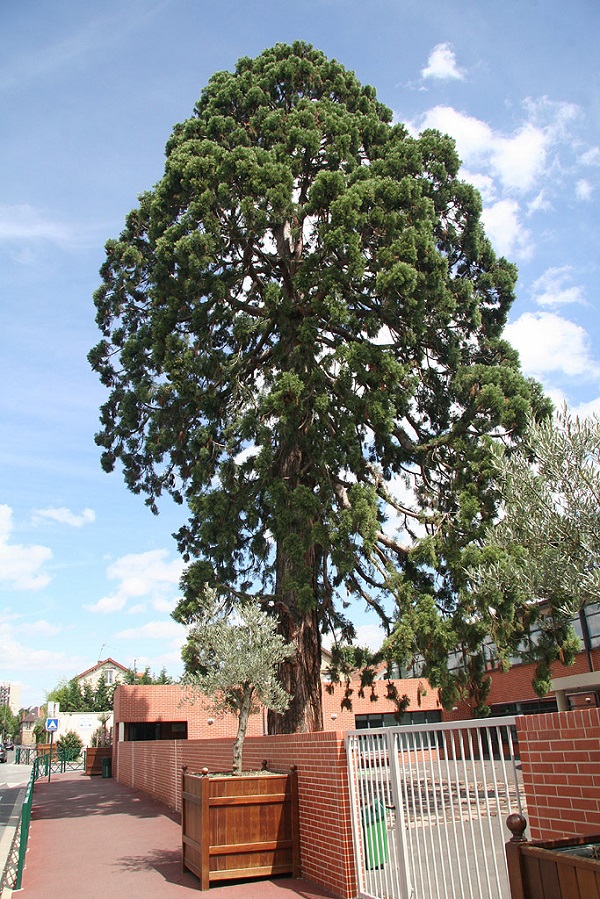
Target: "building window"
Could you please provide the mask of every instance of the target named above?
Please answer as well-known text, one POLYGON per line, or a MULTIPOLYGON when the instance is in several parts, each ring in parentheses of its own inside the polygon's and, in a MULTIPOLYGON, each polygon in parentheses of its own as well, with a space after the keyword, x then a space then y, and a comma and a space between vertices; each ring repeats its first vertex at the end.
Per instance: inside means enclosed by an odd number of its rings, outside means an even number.
POLYGON ((105 681, 108 686, 112 686, 115 681, 115 669, 107 668, 104 673, 105 673, 105 681))
POLYGON ((137 722, 125 723, 125 741, 138 741, 161 740, 187 739, 187 722, 137 722))
POLYGON ((391 727, 403 725, 414 725, 436 723, 441 721, 441 710, 426 710, 428 711, 408 712, 398 716, 393 713, 388 713, 357 715, 355 717, 355 725, 356 729, 368 729, 384 727, 391 727))
POLYGON ((499 703, 491 705, 491 717, 540 714, 557 711, 557 701, 555 697, 548 697, 516 702, 499 703))

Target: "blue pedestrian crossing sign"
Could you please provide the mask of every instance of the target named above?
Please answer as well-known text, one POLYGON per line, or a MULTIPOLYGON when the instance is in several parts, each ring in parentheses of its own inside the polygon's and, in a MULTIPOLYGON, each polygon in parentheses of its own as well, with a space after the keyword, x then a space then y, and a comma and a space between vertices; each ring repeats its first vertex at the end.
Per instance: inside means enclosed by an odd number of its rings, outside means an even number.
POLYGON ((46 721, 45 728, 46 732, 54 732, 58 731, 59 727, 59 722, 58 718, 47 718, 46 721))

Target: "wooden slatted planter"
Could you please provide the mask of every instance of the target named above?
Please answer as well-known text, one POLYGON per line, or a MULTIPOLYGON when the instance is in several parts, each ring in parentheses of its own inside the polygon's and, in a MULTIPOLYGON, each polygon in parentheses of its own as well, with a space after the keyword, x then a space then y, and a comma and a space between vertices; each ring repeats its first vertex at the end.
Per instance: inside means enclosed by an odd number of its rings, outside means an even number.
POLYGON ((525 819, 519 815, 510 815, 506 823, 514 836, 506 845, 506 851, 510 886, 512 899, 600 899, 600 835, 588 835, 576 838, 528 842, 523 836, 526 825, 525 819))
POLYGON ((189 774, 185 765, 182 770, 182 839, 183 867, 193 872, 200 879, 200 889, 205 890, 215 881, 291 874, 300 877, 297 775, 294 767, 289 773, 273 772, 235 776, 210 775, 207 768, 200 774, 189 774))
POLYGON ((102 759, 107 758, 112 758, 112 746, 106 747, 88 747, 86 751, 86 760, 85 775, 102 775, 102 759))

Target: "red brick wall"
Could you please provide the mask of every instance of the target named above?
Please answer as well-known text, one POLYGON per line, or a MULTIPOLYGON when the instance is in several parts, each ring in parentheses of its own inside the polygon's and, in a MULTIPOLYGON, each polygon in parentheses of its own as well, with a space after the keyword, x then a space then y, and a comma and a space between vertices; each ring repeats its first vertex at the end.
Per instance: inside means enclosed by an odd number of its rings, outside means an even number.
MULTIPOLYGON (((339 684, 331 685, 333 692, 329 692, 325 683, 323 687, 323 713, 325 730, 349 730, 355 728, 355 715, 390 713, 397 711, 394 702, 386 697, 388 681, 380 680, 374 683, 373 692, 370 687, 365 688, 363 697, 359 697, 359 683, 353 683, 351 698, 352 710, 344 709, 341 704, 344 697, 345 687, 339 684)), ((407 696, 409 700, 408 713, 428 710, 441 710, 438 690, 431 687, 425 679, 392 680, 400 697, 407 696)))
POLYGON ((529 839, 550 839, 600 833, 600 709, 588 708, 574 711, 517 717, 517 726, 529 825, 529 839))
MULTIPOLYGON (((143 722, 188 721, 188 739, 192 740, 207 737, 228 737, 235 736, 237 729, 237 718, 232 715, 216 715, 209 702, 201 697, 193 701, 193 695, 189 690, 176 685, 119 685, 115 691, 114 710, 115 727, 119 722, 143 722), (213 721, 212 725, 208 724, 209 719, 213 721)), ((263 717, 261 713, 250 716, 247 735, 259 735, 263 733, 263 717)))
MULTIPOLYGON (((514 666, 506 672, 497 670, 491 671, 492 683, 488 704, 531 700, 539 698, 533 689, 532 684, 535 668, 535 664, 523 664, 514 666)), ((554 663, 551 668, 552 677, 556 678, 585 673, 590 671, 586 653, 578 653, 572 666, 566 666, 558 662, 554 663)), ((600 670, 600 650, 593 650, 592 654, 595 670, 600 670)), ((554 696, 552 692, 547 696, 554 696)))
MULTIPOLYGON (((285 770, 293 764, 297 766, 300 816, 301 863, 302 876, 325 887, 343 899, 355 896, 357 891, 354 868, 346 758, 342 734, 333 732, 247 738, 244 745, 244 769, 260 768, 263 759, 267 759, 271 768, 285 770)), ((181 765, 187 765, 191 772, 199 772, 204 766, 214 771, 231 769, 232 760, 232 739, 206 739, 187 741, 120 742, 115 748, 117 775, 120 782, 149 793, 168 806, 179 811, 181 807, 181 765)))
MULTIPOLYGON (((237 719, 232 715, 216 715, 209 701, 201 698, 193 702, 191 693, 177 685, 136 686, 120 685, 115 692, 114 719, 116 725, 120 722, 188 721, 188 739, 193 740, 197 739, 235 736, 237 729, 237 719), (210 718, 214 721, 212 725, 207 724, 210 718)), ((335 684, 331 693, 323 685, 323 701, 324 729, 329 732, 355 728, 355 715, 394 712, 394 703, 386 697, 386 681, 376 681, 373 693, 370 688, 366 689, 364 697, 360 697, 358 684, 352 684, 352 711, 341 707, 345 687, 335 684)), ((410 701, 407 711, 420 711, 440 708, 438 692, 421 679, 393 681, 400 696, 407 695, 410 701)), ((249 717, 248 736, 258 736, 266 733, 266 714, 262 711, 249 717)))

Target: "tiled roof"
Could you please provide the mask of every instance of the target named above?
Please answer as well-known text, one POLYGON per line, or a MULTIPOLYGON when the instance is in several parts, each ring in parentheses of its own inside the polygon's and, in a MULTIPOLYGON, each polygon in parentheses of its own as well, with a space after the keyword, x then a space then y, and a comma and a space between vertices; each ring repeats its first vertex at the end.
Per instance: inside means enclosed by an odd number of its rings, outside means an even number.
POLYGON ((112 665, 117 668, 124 672, 128 671, 128 668, 117 662, 113 659, 109 657, 105 660, 99 661, 88 669, 81 673, 76 675, 74 679, 78 680, 107 665, 112 665))

